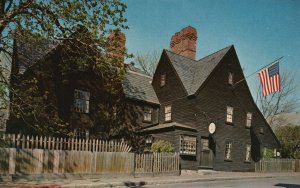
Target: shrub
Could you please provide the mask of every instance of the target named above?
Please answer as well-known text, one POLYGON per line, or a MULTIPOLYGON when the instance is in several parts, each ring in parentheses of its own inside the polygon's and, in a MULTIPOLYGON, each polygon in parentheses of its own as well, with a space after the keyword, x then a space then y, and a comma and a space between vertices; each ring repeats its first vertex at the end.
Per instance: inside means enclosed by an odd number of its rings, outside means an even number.
POLYGON ((173 144, 167 141, 163 140, 159 140, 159 141, 154 142, 151 147, 151 151, 154 152, 159 152, 157 153, 164 152, 174 152, 175 150, 175 148, 173 144))

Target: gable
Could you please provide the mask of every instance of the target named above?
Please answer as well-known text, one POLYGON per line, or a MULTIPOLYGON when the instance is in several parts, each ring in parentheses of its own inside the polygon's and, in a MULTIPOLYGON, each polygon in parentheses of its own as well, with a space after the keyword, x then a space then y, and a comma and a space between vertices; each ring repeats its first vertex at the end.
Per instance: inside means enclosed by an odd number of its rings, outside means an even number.
POLYGON ((165 50, 184 87, 188 95, 194 95, 197 91, 207 79, 214 69, 220 62, 222 59, 226 54, 233 46, 229 46, 203 58, 197 61, 188 58, 177 54, 173 52, 165 50))

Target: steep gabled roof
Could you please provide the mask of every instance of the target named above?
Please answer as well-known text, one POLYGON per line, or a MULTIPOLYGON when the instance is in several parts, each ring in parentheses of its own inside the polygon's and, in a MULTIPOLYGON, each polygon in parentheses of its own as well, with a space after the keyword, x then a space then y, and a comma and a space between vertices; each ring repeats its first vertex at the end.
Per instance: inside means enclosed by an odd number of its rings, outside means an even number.
POLYGON ((126 98, 142 101, 143 101, 155 104, 159 104, 159 101, 155 92, 151 84, 152 80, 152 77, 146 75, 140 72, 129 70, 127 70, 126 76, 124 81, 123 84, 124 91, 126 98))
POLYGON ((197 61, 177 54, 173 52, 166 50, 165 51, 178 75, 181 80, 184 87, 188 94, 188 95, 192 95, 196 93, 196 92, 202 85, 215 68, 220 62, 221 60, 229 50, 229 49, 233 48, 232 44, 231 46, 225 48, 205 57, 197 61))

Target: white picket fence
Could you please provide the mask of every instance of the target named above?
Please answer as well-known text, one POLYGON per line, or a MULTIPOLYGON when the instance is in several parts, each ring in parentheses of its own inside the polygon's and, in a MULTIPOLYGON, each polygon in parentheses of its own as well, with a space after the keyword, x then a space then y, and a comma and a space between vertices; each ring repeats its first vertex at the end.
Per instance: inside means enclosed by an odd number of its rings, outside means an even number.
POLYGON ((0 142, 2 143, 7 147, 17 148, 24 149, 38 149, 61 150, 89 151, 102 152, 130 152, 132 148, 125 143, 125 142, 101 140, 95 139, 86 139, 64 138, 40 136, 32 136, 17 134, 18 135, 12 134, 4 134, 2 138, 0 138, 0 142))

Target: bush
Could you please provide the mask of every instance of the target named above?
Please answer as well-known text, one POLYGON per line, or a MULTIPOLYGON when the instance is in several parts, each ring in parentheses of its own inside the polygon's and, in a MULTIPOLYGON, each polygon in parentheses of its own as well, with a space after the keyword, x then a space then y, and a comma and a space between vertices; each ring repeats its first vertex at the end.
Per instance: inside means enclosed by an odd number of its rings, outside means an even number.
POLYGON ((151 151, 154 152, 159 152, 157 153, 164 152, 175 152, 175 148, 173 144, 167 141, 163 140, 159 140, 159 141, 154 142, 151 147, 151 151))

